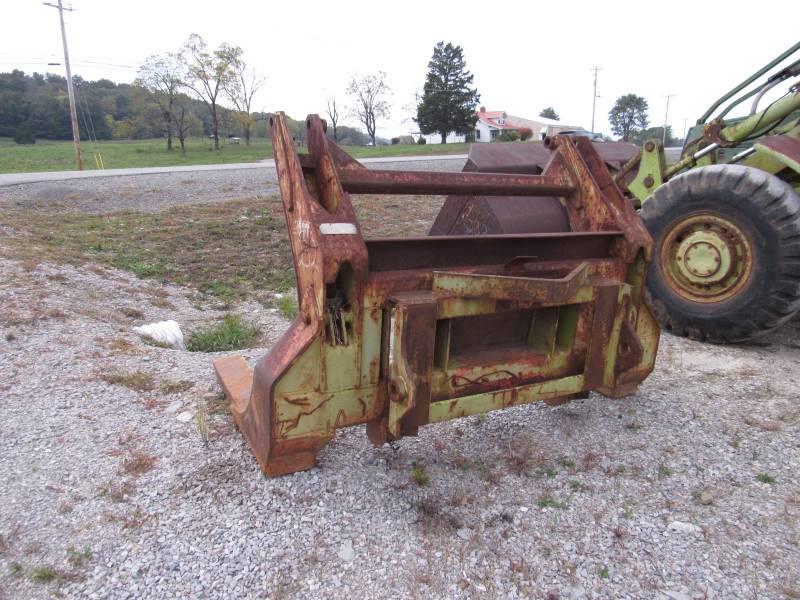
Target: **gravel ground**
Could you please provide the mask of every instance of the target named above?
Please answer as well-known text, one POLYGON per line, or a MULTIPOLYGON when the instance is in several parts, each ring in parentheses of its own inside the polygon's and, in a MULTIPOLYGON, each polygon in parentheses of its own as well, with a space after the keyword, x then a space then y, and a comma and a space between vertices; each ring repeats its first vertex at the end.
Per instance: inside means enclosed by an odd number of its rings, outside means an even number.
MULTIPOLYGON (((265 166, 261 168, 211 171, 189 171, 144 175, 89 178, 13 185, 0 187, 0 210, 5 206, 25 207, 34 211, 73 210, 97 214, 126 210, 154 212, 180 204, 200 204, 247 198, 262 198, 279 194, 275 167, 265 166)), ((439 159, 396 162, 370 162, 368 168, 438 171, 462 171, 464 159, 439 159)))
MULTIPOLYGON (((211 367, 212 356, 145 345, 131 327, 172 317, 188 332, 224 313, 194 290, 156 284, 110 268, 43 265, 33 268, 0 258, 0 598, 104 597, 339 598, 795 598, 800 596, 800 411, 797 400, 800 321, 754 345, 718 347, 664 335, 655 372, 633 397, 611 401, 597 395, 556 408, 535 405, 429 426, 392 446, 371 447, 361 426, 344 430, 321 451, 316 469, 280 478, 264 478, 226 411, 208 415, 208 443, 199 435, 195 414, 202 402, 216 407, 218 390, 211 367), (153 377, 154 389, 139 391, 105 381, 136 370, 153 377), (425 464, 430 482, 421 486, 411 477, 413 463, 425 464)), ((276 312, 243 302, 235 310, 264 329, 263 346, 243 353, 252 364, 288 325, 276 312)), ((155 207, 155 195, 125 202, 145 211, 155 207)), ((115 207, 112 189, 100 202, 115 207)))

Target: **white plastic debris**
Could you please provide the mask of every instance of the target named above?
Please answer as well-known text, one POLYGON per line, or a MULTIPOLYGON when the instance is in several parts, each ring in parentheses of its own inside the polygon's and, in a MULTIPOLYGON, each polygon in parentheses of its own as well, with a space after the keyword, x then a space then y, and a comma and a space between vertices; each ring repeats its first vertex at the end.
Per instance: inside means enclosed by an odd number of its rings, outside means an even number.
POLYGON ((142 326, 134 327, 133 331, 143 336, 147 336, 157 342, 168 345, 181 350, 185 349, 184 339, 183 334, 178 323, 173 320, 164 321, 148 324, 142 326))
POLYGON ((677 521, 674 521, 668 525, 667 530, 669 532, 674 532, 688 534, 694 534, 703 532, 699 526, 689 523, 677 521))

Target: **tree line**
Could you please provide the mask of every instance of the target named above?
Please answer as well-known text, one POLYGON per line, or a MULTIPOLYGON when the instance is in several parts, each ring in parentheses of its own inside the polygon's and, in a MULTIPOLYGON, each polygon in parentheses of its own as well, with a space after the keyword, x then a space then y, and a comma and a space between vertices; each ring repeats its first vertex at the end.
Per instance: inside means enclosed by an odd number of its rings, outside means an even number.
MULTIPOLYGON (((224 42, 213 50, 199 34, 192 34, 177 51, 148 57, 140 67, 133 84, 117 84, 107 79, 87 81, 75 75, 76 101, 82 140, 165 138, 167 150, 173 150, 176 140, 184 153, 186 138, 195 135, 209 136, 216 151, 223 136, 243 137, 247 145, 254 136, 268 136, 267 127, 256 127, 257 123, 267 121, 269 114, 255 110, 254 99, 267 80, 247 63, 240 47, 224 42)), ((473 85, 474 76, 467 68, 462 46, 440 42, 435 45, 421 93, 417 93, 411 111, 421 134, 439 134, 443 144, 449 132, 471 135, 475 126, 480 95, 473 85)), ((52 74, 26 73, 15 70, 9 73, 0 73, 0 136, 13 137, 18 143, 34 143, 36 138, 59 140, 72 138, 65 78, 52 74)), ((325 115, 329 125, 328 135, 337 142, 355 145, 380 142, 377 133, 380 121, 390 117, 389 97, 392 91, 387 82, 387 73, 352 75, 344 92, 350 101, 345 103, 334 95, 327 98, 325 115), (367 132, 342 124, 348 118, 356 120, 367 132)), ((641 142, 643 138, 663 136, 663 128, 648 128, 647 103, 641 96, 627 94, 619 98, 608 115, 612 131, 623 140, 641 142)), ((289 120, 290 127, 298 142, 306 137, 303 122, 289 120)), ((551 105, 541 111, 540 116, 559 120, 556 110, 551 105)), ((668 144, 675 141, 669 128, 666 136, 668 144)))

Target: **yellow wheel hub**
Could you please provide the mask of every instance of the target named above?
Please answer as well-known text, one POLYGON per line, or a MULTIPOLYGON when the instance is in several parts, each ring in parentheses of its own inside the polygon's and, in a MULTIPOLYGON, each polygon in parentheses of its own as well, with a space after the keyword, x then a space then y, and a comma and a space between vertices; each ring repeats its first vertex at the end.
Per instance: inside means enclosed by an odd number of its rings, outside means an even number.
POLYGON ((694 302, 717 302, 729 299, 743 289, 752 276, 753 254, 753 245, 744 231, 732 221, 714 214, 704 212, 689 215, 672 225, 665 235, 660 254, 660 262, 668 285, 681 296, 694 302))

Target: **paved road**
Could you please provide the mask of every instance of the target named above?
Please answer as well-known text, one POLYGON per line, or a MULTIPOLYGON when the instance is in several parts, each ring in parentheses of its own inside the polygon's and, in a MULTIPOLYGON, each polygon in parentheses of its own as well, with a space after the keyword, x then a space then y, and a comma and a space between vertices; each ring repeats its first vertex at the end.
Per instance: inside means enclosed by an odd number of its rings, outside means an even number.
MULTIPOLYGON (((144 168, 93 170, 0 174, 0 187, 14 185, 43 182, 90 178, 127 176, 206 171, 223 171, 249 169, 274 168, 275 164, 274 159, 266 159, 258 162, 245 163, 152 167, 144 168)), ((399 157, 379 157, 358 159, 365 164, 405 163, 459 160, 463 162, 467 157, 466 153, 457 155, 434 155, 399 157)))
MULTIPOLYGON (((5 207, 51 213, 55 211, 66 212, 76 211, 100 214, 124 210, 147 211, 159 211, 178 205, 212 203, 252 198, 265 200, 280 197, 273 160, 256 163, 96 171, 0 175, 0 213, 5 207)), ((394 170, 443 171, 462 171, 466 155, 436 156, 369 159, 364 160, 368 167, 394 170)))

